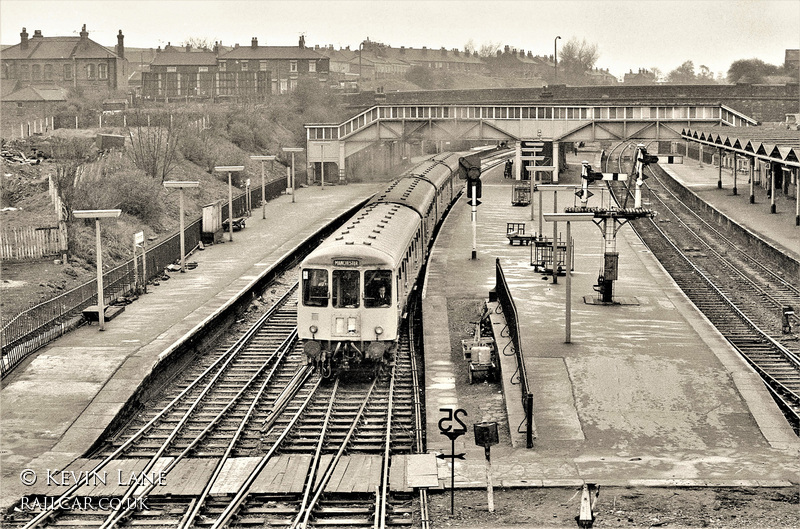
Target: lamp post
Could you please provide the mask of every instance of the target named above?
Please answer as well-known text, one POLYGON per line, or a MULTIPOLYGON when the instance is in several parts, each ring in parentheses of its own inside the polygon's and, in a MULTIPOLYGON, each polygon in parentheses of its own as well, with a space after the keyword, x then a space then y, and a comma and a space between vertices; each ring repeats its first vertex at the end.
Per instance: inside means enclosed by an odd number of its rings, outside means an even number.
POLYGON ((163 184, 165 188, 179 188, 180 229, 181 268, 179 272, 184 273, 185 271, 185 239, 184 216, 184 188, 194 188, 199 187, 199 181, 164 181, 163 184))
POLYGON ((265 206, 266 202, 265 197, 265 174, 264 161, 273 161, 277 158, 273 154, 268 156, 250 156, 250 159, 256 161, 261 161, 261 190, 262 212, 262 219, 265 219, 265 206))
POLYGON ((97 285, 98 293, 97 298, 99 330, 104 332, 104 305, 102 259, 100 221, 101 218, 117 218, 121 213, 121 209, 112 209, 108 210, 73 210, 73 218, 95 218, 96 233, 97 275, 97 285))
POLYGON ((233 242, 233 221, 232 198, 232 191, 231 172, 238 172, 244 170, 244 166, 217 166, 213 168, 215 172, 227 172, 228 182, 228 203, 229 207, 228 210, 229 232, 229 241, 233 242))
POLYGON ((362 74, 362 50, 364 42, 362 41, 359 45, 359 76, 358 83, 359 93, 361 88, 362 74))
POLYGON ((560 36, 556 36, 554 40, 554 69, 555 77, 554 84, 558 83, 557 82, 557 40, 561 38, 560 36))
POLYGON ((295 153, 302 152, 306 149, 303 148, 295 147, 285 147, 281 149, 285 152, 291 153, 291 160, 290 185, 288 186, 291 190, 292 198, 292 202, 295 203, 295 186, 296 182, 295 171, 295 153))

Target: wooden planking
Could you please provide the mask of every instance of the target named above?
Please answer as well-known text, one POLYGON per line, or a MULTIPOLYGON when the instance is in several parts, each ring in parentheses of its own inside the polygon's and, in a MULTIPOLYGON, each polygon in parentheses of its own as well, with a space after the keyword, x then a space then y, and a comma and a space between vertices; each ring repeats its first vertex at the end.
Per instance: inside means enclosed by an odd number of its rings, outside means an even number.
POLYGON ((323 476, 331 462, 334 456, 330 454, 323 454, 320 459, 320 463, 315 477, 314 486, 315 491, 318 488, 321 477, 323 476))
POLYGON ((429 487, 438 487, 438 479, 437 460, 434 454, 413 454, 407 456, 407 477, 406 479, 408 488, 429 487))
POLYGON ((333 473, 331 479, 326 487, 326 492, 346 493, 357 492, 374 492, 380 484, 382 465, 381 466, 382 456, 359 454, 343 456, 333 473))
POLYGON ((337 491, 345 472, 350 463, 351 458, 347 456, 341 457, 333 471, 332 475, 326 486, 325 491, 328 492, 333 492, 337 491))
POLYGON ((201 494, 203 489, 212 475, 215 466, 218 460, 217 458, 188 458, 180 461, 166 477, 166 485, 156 487, 152 494, 157 495, 188 496, 197 496, 201 494))
POLYGON ((254 482, 250 490, 251 493, 283 493, 302 492, 312 459, 310 455, 282 455, 271 458, 254 482))
POLYGON ((390 490, 395 491, 406 491, 410 490, 407 486, 407 468, 406 455, 394 455, 391 459, 389 481, 390 490))
POLYGON ((260 457, 245 457, 241 458, 233 458, 226 461, 210 492, 211 496, 230 495, 235 494, 238 490, 239 486, 243 483, 261 459, 260 457))
POLYGON ((288 492, 296 492, 298 493, 303 491, 310 465, 313 459, 312 455, 302 455, 298 456, 292 456, 292 460, 297 460, 297 464, 294 466, 299 469, 292 475, 287 475, 284 481, 284 486, 288 492))

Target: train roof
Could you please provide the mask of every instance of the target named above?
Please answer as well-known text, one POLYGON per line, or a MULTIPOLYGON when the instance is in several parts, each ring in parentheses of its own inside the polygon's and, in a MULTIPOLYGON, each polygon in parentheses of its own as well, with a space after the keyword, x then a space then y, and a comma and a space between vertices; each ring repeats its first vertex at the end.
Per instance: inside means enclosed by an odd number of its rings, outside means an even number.
POLYGON ((329 237, 303 261, 303 266, 316 265, 330 266, 335 258, 358 259, 363 266, 372 264, 395 267, 402 259, 409 242, 414 236, 420 224, 419 216, 411 209, 392 203, 372 203, 367 205, 345 223, 343 227, 329 237))
POLYGON ((446 180, 458 166, 458 157, 455 158, 455 169, 448 164, 449 158, 443 156, 441 160, 433 159, 427 162, 418 165, 411 170, 407 176, 420 178, 427 181, 431 182, 436 188, 440 188, 446 180))
POLYGON ((431 182, 412 176, 408 176, 394 181, 382 192, 377 194, 371 199, 370 204, 377 203, 390 203, 402 205, 412 209, 418 213, 420 217, 424 217, 433 201, 435 200, 436 190, 431 182))

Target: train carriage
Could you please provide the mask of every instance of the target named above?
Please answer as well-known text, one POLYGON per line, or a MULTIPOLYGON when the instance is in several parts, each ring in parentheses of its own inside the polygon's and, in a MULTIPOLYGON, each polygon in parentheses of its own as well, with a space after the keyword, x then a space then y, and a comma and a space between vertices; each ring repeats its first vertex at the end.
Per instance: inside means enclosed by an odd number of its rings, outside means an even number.
POLYGON ((455 180, 459 167, 459 154, 440 154, 422 162, 378 194, 337 232, 329 237, 301 263, 301 290, 298 311, 298 337, 304 341, 304 353, 309 363, 315 363, 326 378, 340 371, 360 371, 385 365, 396 349, 399 328, 412 289, 427 256, 428 247, 434 231, 457 194, 458 184, 455 180))
POLYGON ((417 211, 395 204, 370 204, 336 234, 327 240, 304 261, 301 267, 301 296, 298 314, 298 334, 305 340, 304 352, 309 362, 317 362, 325 376, 330 376, 334 369, 354 370, 369 360, 370 365, 380 365, 396 346, 399 322, 404 311, 407 298, 424 259, 423 231, 417 211))

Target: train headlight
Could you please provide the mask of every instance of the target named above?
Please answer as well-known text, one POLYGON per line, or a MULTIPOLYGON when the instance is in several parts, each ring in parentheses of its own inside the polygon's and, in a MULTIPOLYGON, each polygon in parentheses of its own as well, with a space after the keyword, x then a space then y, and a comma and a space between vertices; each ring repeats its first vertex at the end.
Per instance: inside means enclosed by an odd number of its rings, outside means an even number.
POLYGON ((311 325, 309 328, 309 330, 312 334, 313 335, 317 333, 318 331, 318 327, 315 325, 311 325))
POLYGON ((380 336, 384 331, 382 327, 381 326, 377 326, 376 328, 375 326, 375 334, 378 336, 380 336))

